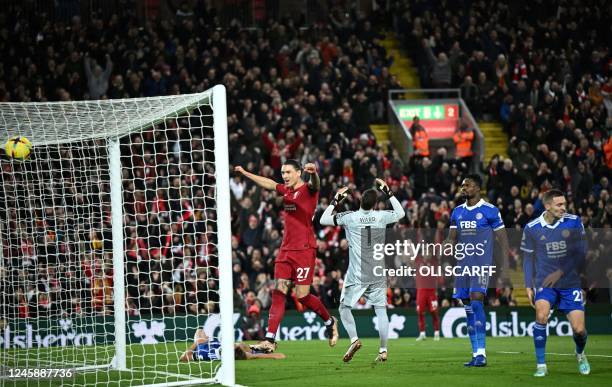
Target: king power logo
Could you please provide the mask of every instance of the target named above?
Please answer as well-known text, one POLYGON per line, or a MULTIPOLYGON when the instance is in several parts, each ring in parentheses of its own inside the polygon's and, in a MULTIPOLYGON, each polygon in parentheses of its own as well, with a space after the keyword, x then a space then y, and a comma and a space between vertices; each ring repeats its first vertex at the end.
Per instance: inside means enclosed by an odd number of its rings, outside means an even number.
MULTIPOLYGON (((517 311, 510 311, 510 320, 503 320, 499 319, 496 311, 490 311, 487 323, 487 330, 492 337, 516 337, 533 336, 533 329, 534 321, 528 322, 519 320, 519 316, 517 311)), ((464 308, 450 308, 444 315, 442 319, 441 326, 442 335, 447 338, 460 337, 467 337, 467 323, 464 308)), ((557 316, 548 321, 548 333, 560 336, 572 336, 572 331, 571 326, 569 322, 560 320, 557 316)))

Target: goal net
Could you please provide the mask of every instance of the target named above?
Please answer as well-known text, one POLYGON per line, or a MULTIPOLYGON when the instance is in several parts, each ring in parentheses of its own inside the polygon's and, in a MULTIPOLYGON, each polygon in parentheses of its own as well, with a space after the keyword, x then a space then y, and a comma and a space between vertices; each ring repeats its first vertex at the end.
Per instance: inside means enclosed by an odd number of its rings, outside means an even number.
POLYGON ((1 150, 0 235, 0 378, 14 377, 14 369, 73 369, 72 377, 33 375, 22 382, 32 385, 179 385, 209 383, 234 384, 234 326, 232 292, 227 121, 224 86, 219 86, 198 94, 133 99, 48 103, 0 103, 0 142, 15 136, 26 137, 33 145, 29 157, 21 160, 1 150), (178 361, 183 353, 193 344, 196 329, 203 328, 209 340, 209 354, 198 361, 178 361))

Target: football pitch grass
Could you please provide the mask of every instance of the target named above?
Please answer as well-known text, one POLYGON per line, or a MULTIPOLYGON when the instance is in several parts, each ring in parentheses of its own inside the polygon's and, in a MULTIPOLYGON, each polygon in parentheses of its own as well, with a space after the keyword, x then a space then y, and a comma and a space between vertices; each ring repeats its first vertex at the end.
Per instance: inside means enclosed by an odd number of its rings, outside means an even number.
MULTIPOLYGON (((579 375, 575 358, 572 354, 574 350, 572 337, 549 336, 547 346, 547 360, 549 375, 541 379, 534 378, 535 364, 532 338, 487 338, 487 351, 489 366, 482 368, 465 368, 462 364, 470 358, 470 345, 468 339, 445 339, 435 342, 430 338, 423 342, 416 342, 412 337, 389 341, 389 360, 385 363, 374 363, 378 348, 378 339, 362 339, 363 346, 350 363, 343 363, 342 357, 349 344, 347 339, 340 340, 336 347, 330 348, 325 341, 302 341, 280 342, 278 351, 288 356, 285 360, 236 361, 236 383, 245 386, 374 386, 378 387, 401 386, 467 386, 471 387, 500 386, 612 386, 612 335, 590 335, 586 350, 592 370, 589 376, 579 375)), ((194 377, 210 377, 211 368, 219 365, 205 362, 181 364, 177 362, 178 352, 187 347, 189 343, 168 343, 152 345, 129 345, 128 350, 128 366, 171 373, 189 374, 194 377)), ((83 385, 122 386, 169 382, 179 380, 175 378, 167 378, 162 374, 155 375, 149 371, 135 371, 131 373, 112 371, 100 371, 93 373, 81 374, 75 379, 60 381, 37 381, 33 380, 17 382, 0 381, 0 386, 36 386, 83 385)), ((99 359, 112 352, 99 347, 88 349, 88 355, 99 359)), ((63 356, 69 355, 70 349, 63 349, 63 356)), ((8 362, 15 366, 21 362, 8 362)), ((44 358, 40 352, 37 357, 44 358)))
POLYGON ((612 386, 612 336, 593 335, 588 338, 586 351, 592 370, 591 375, 583 376, 578 373, 577 362, 573 355, 574 345, 572 337, 550 336, 547 342, 547 359, 549 375, 541 379, 534 378, 535 362, 532 337, 512 338, 487 338, 487 353, 489 365, 483 368, 465 368, 462 363, 470 360, 471 351, 469 339, 445 339, 435 342, 430 338, 420 343, 410 338, 389 340, 389 360, 383 364, 374 362, 378 349, 378 339, 363 339, 363 346, 350 363, 343 363, 342 357, 349 344, 348 339, 340 340, 336 347, 330 349, 325 341, 308 341, 280 342, 278 351, 286 354, 288 359, 277 361, 245 361, 236 363, 237 384, 253 386, 297 386, 306 384, 312 386, 374 386, 378 387, 401 386, 467 386, 472 387, 497 386, 612 386))

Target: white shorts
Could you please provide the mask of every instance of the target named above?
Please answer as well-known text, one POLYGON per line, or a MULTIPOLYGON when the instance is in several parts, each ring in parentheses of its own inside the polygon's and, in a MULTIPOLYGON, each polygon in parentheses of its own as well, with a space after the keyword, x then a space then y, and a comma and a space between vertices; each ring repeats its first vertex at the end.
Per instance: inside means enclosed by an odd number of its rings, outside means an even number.
POLYGON ((379 283, 378 284, 358 285, 344 285, 341 293, 340 302, 341 303, 348 307, 354 307, 362 296, 364 296, 368 305, 387 307, 387 288, 385 284, 379 283))

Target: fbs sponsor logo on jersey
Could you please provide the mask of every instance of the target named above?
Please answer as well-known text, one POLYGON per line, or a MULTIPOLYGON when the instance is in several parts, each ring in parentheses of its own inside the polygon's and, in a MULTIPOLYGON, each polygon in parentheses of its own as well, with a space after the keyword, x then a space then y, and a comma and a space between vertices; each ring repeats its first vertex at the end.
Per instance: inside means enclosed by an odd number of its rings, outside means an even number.
POLYGON ((460 221, 460 228, 463 229, 473 229, 477 228, 477 222, 475 221, 460 221))
POLYGON ((94 332, 86 332, 84 328, 79 329, 79 334, 75 329, 71 319, 60 319, 58 322, 59 327, 48 328, 39 330, 37 327, 31 324, 25 324, 25 329, 21 329, 17 330, 13 328, 9 324, 5 325, 0 338, 0 348, 7 349, 14 348, 55 347, 78 346, 90 346, 94 345, 94 332))
POLYGON ((133 333, 135 337, 140 338, 140 344, 156 344, 159 342, 156 336, 161 338, 162 342, 164 338, 165 324, 163 321, 156 321, 154 320, 149 322, 145 321, 140 321, 132 324, 133 333))
MULTIPOLYGON (((497 311, 489 311, 486 328, 489 335, 495 337, 516 337, 533 336, 533 329, 534 321, 520 321, 518 311, 511 311, 509 320, 502 319, 498 316, 497 311)), ((464 308, 449 308, 442 318, 441 326, 442 336, 449 338, 458 337, 462 338, 468 336, 466 318, 464 308)), ((549 334, 555 334, 558 336, 568 336, 572 335, 572 330, 569 322, 560 320, 557 316, 549 320, 548 325, 548 330, 549 334)))

